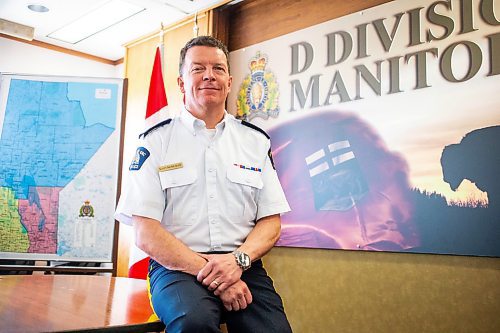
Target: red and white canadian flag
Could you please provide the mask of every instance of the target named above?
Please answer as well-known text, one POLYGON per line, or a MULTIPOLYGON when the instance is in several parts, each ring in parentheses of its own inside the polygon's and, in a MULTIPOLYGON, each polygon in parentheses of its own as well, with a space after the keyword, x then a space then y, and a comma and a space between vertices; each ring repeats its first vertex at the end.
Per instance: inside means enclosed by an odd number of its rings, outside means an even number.
POLYGON ((162 63, 162 53, 160 49, 161 46, 157 46, 155 57, 151 76, 147 104, 145 119, 147 129, 148 128, 162 121, 167 119, 168 114, 167 109, 168 105, 163 78, 162 63))
MULTIPOLYGON (((145 119, 146 129, 162 121, 167 119, 168 114, 167 109, 168 104, 167 100, 162 71, 162 53, 160 49, 161 46, 157 47, 152 72, 150 82, 145 119)), ((146 279, 148 270, 149 256, 135 245, 134 241, 130 248, 129 266, 128 277, 142 279, 146 279)))

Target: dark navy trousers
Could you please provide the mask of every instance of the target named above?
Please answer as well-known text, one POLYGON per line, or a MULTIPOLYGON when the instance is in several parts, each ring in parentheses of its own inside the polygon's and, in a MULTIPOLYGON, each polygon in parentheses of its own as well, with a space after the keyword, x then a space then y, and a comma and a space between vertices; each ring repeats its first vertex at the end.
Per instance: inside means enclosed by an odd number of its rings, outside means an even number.
POLYGON ((222 301, 204 286, 196 280, 195 276, 185 273, 168 269, 151 259, 149 265, 149 280, 152 304, 155 312, 160 319, 166 326, 166 333, 201 333, 220 332, 220 324, 225 322, 229 332, 236 333, 291 333, 291 328, 285 314, 282 301, 280 297, 275 290, 273 283, 264 268, 260 259, 252 264, 251 268, 243 273, 241 279, 246 283, 252 294, 253 301, 246 309, 237 311, 227 311, 224 307, 222 301))

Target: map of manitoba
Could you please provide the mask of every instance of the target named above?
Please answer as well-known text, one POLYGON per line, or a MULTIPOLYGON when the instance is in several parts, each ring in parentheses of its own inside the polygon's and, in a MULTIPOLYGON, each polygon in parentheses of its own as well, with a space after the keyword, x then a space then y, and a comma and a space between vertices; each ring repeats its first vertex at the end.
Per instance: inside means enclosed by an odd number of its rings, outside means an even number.
POLYGON ((0 258, 33 258, 79 260, 98 260, 107 261, 111 258, 114 224, 113 214, 116 192, 119 134, 116 129, 120 119, 121 95, 121 83, 110 81, 106 82, 50 80, 2 76, 0 114, 0 155, 2 159, 0 166, 0 258))

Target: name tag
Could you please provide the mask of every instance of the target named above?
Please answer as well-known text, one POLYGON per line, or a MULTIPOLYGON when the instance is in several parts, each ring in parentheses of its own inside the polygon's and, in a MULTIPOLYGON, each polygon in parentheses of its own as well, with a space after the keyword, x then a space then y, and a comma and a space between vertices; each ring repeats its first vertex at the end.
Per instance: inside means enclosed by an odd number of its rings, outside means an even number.
POLYGON ((161 166, 158 168, 159 172, 171 171, 172 170, 183 168, 183 164, 182 162, 178 162, 178 163, 169 164, 167 165, 161 166))

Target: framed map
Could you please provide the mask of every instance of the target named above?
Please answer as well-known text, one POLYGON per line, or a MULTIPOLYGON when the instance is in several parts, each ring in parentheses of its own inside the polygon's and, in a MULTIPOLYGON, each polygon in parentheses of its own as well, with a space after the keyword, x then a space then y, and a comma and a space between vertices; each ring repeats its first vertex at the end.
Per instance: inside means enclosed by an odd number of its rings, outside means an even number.
POLYGON ((43 76, 0 74, 0 259, 81 261, 94 262, 112 262, 115 222, 113 216, 116 201, 119 169, 119 151, 121 136, 122 100, 124 93, 123 79, 43 76))

